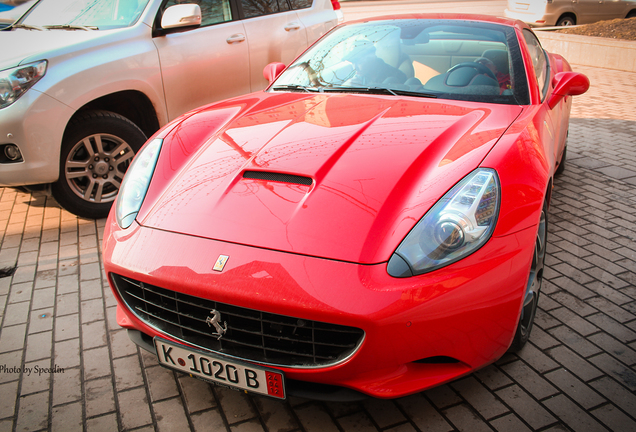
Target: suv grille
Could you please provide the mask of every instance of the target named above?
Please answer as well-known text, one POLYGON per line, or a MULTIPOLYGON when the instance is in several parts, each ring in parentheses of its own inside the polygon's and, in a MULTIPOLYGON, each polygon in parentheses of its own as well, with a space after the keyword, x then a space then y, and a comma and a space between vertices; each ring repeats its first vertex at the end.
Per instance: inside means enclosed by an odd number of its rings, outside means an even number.
POLYGON ((319 367, 336 364, 353 354, 361 344, 364 337, 363 329, 331 324, 264 312, 225 304, 168 290, 117 275, 111 274, 116 288, 129 309, 144 323, 164 333, 189 344, 235 357, 270 365, 301 367, 319 367), (221 324, 227 322, 227 332, 218 340, 213 334, 217 331, 206 323, 206 317, 212 317, 212 309, 221 313, 221 324))

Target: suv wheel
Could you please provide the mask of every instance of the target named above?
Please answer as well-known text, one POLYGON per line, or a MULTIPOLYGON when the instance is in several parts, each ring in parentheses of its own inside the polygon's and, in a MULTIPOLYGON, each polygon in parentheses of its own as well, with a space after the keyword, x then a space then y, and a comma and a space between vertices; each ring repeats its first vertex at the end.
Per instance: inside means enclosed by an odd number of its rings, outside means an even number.
POLYGON ((576 19, 574 16, 566 14, 559 18, 559 19, 556 24, 556 26, 571 26, 576 25, 576 19))
POLYGON ((146 136, 133 122, 118 114, 107 111, 90 111, 77 116, 69 125, 63 139, 60 160, 60 177, 52 186, 53 195, 60 205, 69 211, 81 217, 92 218, 102 218, 107 216, 119 190, 123 177, 135 154, 145 142, 146 136))

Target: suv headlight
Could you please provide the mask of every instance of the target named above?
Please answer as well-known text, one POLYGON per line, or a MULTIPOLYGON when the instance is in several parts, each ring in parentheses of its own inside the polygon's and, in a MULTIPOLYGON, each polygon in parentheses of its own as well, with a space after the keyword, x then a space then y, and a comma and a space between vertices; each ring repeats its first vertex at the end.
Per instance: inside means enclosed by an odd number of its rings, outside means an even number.
POLYGON ((17 67, 0 71, 0 109, 8 106, 12 104, 23 94, 36 83, 45 75, 47 68, 47 60, 43 60, 35 62, 17 67))
POLYGON ((122 182, 117 198, 116 205, 116 219, 119 226, 124 229, 128 228, 134 221, 142 205, 148 189, 160 152, 163 143, 163 139, 155 139, 143 147, 136 156, 127 171, 122 182))
POLYGON ((438 201, 424 216, 404 239, 389 261, 387 270, 390 275, 396 277, 408 277, 432 271, 453 263, 471 254, 488 241, 494 229, 499 211, 500 191, 499 178, 493 169, 479 168, 468 175, 457 184, 438 201))

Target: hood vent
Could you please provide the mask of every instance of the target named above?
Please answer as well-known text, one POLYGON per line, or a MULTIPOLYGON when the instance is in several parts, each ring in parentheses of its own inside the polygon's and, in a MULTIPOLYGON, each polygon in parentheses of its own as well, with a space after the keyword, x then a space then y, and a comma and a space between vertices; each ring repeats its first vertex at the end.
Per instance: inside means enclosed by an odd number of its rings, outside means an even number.
POLYGON ((271 181, 296 184, 308 186, 312 186, 313 180, 309 177, 301 176, 279 173, 274 172, 252 171, 245 171, 242 178, 250 179, 271 181))

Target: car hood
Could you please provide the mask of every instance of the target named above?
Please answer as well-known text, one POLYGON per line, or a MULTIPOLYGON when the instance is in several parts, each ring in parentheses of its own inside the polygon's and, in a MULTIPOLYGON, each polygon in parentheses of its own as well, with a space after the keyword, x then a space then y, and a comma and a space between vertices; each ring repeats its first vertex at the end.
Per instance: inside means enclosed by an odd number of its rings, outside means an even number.
POLYGON ((107 33, 113 34, 122 30, 111 31, 57 30, 48 30, 44 31, 18 29, 0 32, 0 39, 2 46, 0 57, 0 70, 6 69, 34 61, 47 59, 75 51, 80 47, 89 47, 97 44, 96 40, 104 38, 107 33))
POLYGON ((186 118, 166 136, 153 178, 137 220, 144 226, 245 245, 356 263, 377 263, 386 261, 408 232, 434 203, 457 182, 476 167, 523 109, 517 106, 411 98, 342 94, 259 93, 209 106, 186 118))

